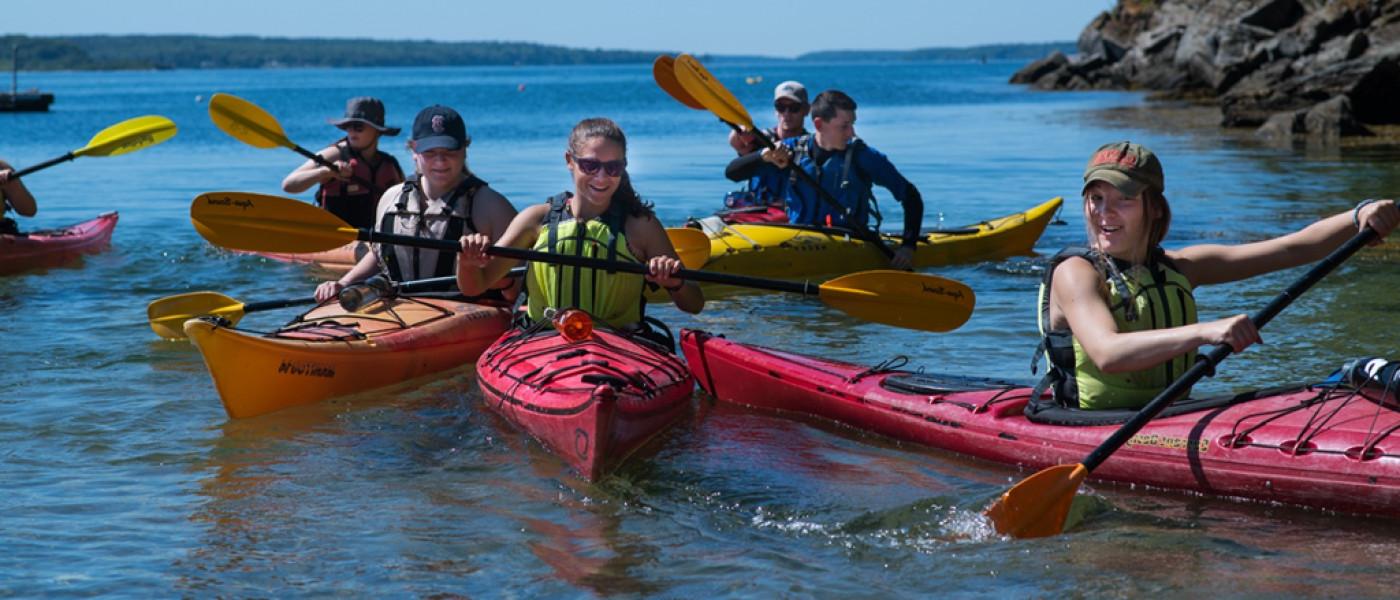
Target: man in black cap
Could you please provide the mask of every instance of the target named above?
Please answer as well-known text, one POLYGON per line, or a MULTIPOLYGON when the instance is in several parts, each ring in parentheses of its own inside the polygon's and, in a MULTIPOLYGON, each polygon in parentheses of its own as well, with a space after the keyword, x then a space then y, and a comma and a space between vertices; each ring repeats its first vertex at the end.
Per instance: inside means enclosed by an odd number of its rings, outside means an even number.
POLYGON ((381 135, 397 136, 401 129, 384 125, 385 108, 379 99, 371 97, 355 97, 348 100, 344 117, 339 119, 327 119, 329 123, 345 132, 345 136, 317 154, 333 165, 334 169, 324 167, 309 159, 284 179, 282 189, 288 193, 299 193, 316 184, 321 185, 316 196, 318 204, 355 227, 373 227, 376 206, 384 192, 404 179, 402 170, 394 157, 377 149, 381 135))

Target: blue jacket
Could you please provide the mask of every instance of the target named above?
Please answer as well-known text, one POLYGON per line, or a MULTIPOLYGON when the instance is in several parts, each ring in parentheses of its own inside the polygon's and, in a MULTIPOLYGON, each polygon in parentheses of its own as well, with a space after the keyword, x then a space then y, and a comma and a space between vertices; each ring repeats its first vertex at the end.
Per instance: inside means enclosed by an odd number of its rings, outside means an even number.
MULTIPOLYGON (((858 139, 852 141, 846 151, 829 153, 820 166, 815 162, 816 144, 813 136, 803 136, 782 141, 793 152, 796 165, 815 177, 821 184, 852 216, 856 226, 868 228, 873 185, 877 184, 887 189, 906 209, 912 185, 893 165, 886 156, 858 139), (847 170, 848 153, 850 165, 847 170)), ((852 225, 796 173, 787 174, 786 196, 789 218, 794 223, 817 225, 848 226, 852 225)))

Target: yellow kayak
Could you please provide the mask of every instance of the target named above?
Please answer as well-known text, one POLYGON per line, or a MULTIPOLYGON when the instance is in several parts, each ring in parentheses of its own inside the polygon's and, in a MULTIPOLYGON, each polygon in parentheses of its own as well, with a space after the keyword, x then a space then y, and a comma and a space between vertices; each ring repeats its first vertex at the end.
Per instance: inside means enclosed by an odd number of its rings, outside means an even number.
MULTIPOLYGON (((790 278, 813 275, 840 274, 889 267, 885 255, 865 242, 833 229, 786 224, 758 223, 726 224, 716 231, 711 231, 711 255, 702 270, 761 277, 790 278)), ((915 255, 915 267, 931 267, 988 260, 1029 254, 1062 203, 1062 198, 1056 197, 1028 210, 965 226, 957 233, 929 233, 919 241, 915 255)), ((892 248, 899 244, 899 236, 885 235, 886 241, 892 248)))
POLYGON ((510 325, 508 308, 472 304, 458 300, 423 297, 400 297, 375 301, 354 312, 347 312, 334 302, 316 308, 273 333, 258 335, 232 329, 209 317, 187 320, 183 329, 202 354, 230 418, 251 417, 336 396, 370 390, 471 363, 510 325))

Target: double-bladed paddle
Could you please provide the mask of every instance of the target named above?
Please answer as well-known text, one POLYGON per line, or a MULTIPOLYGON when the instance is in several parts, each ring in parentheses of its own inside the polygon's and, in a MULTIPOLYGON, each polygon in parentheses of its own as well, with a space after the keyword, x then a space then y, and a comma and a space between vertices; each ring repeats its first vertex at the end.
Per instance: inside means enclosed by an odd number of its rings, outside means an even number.
MULTIPOLYGON (((379 233, 369 229, 355 229, 331 213, 288 198, 240 192, 212 192, 197 196, 191 206, 191 219, 197 231, 210 242, 223 247, 246 251, 302 253, 331 249, 356 240, 456 252, 460 251, 459 242, 379 233)), ((863 319, 901 327, 938 332, 954 330, 968 320, 976 302, 973 291, 962 283, 937 276, 899 271, 868 271, 847 275, 819 284, 768 279, 685 269, 679 270, 675 275, 685 280, 723 284, 815 296, 829 306, 863 319)), ((493 245, 487 253, 514 259, 644 274, 649 270, 644 264, 547 253, 493 245)))
MULTIPOLYGON (((251 102, 239 97, 223 93, 216 93, 211 96, 209 103, 209 115, 216 126, 230 136, 251 146, 264 149, 282 147, 290 149, 335 173, 340 172, 331 162, 291 141, 286 135, 279 122, 268 112, 251 102)), ((351 176, 352 180, 372 189, 374 185, 357 176, 351 176)))
MULTIPOLYGON (((1212 373, 1215 367, 1234 351, 1228 344, 1222 344, 1215 347, 1089 454, 1081 464, 1059 465, 1042 470, 1020 482, 1002 495, 985 513, 999 533, 1020 538, 1043 537, 1060 534, 1073 499, 1084 478, 1126 443, 1152 419, 1202 378, 1212 373)), ((1376 236, 1376 232, 1368 227, 1331 253, 1250 318, 1257 329, 1261 329, 1280 312, 1376 236)))
POLYGON ((91 138, 87 145, 50 160, 17 171, 11 176, 18 178, 78 157, 90 156, 97 157, 117 156, 159 144, 174 136, 177 132, 177 125, 168 118, 157 115, 147 115, 126 120, 103 129, 91 138))
MULTIPOLYGON (((155 334, 166 339, 186 339, 183 325, 186 320, 203 316, 216 316, 228 320, 230 326, 235 325, 245 314, 250 313, 316 303, 315 297, 306 297, 245 303, 220 293, 211 291, 198 291, 156 299, 148 304, 148 321, 155 334)), ((442 277, 401 283, 394 287, 400 294, 440 289, 446 286, 455 286, 455 277, 442 277)))

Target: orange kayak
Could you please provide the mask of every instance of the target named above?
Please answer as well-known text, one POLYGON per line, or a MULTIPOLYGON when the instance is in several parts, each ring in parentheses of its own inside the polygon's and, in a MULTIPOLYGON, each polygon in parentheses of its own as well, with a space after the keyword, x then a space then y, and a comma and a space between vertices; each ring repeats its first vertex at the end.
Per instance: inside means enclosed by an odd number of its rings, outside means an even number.
POLYGON ((377 300, 351 313, 333 302, 315 308, 272 333, 258 335, 226 327, 214 316, 185 321, 184 331, 201 352, 229 417, 249 417, 394 384, 472 363, 509 325, 509 309, 437 297, 402 296, 377 300))

